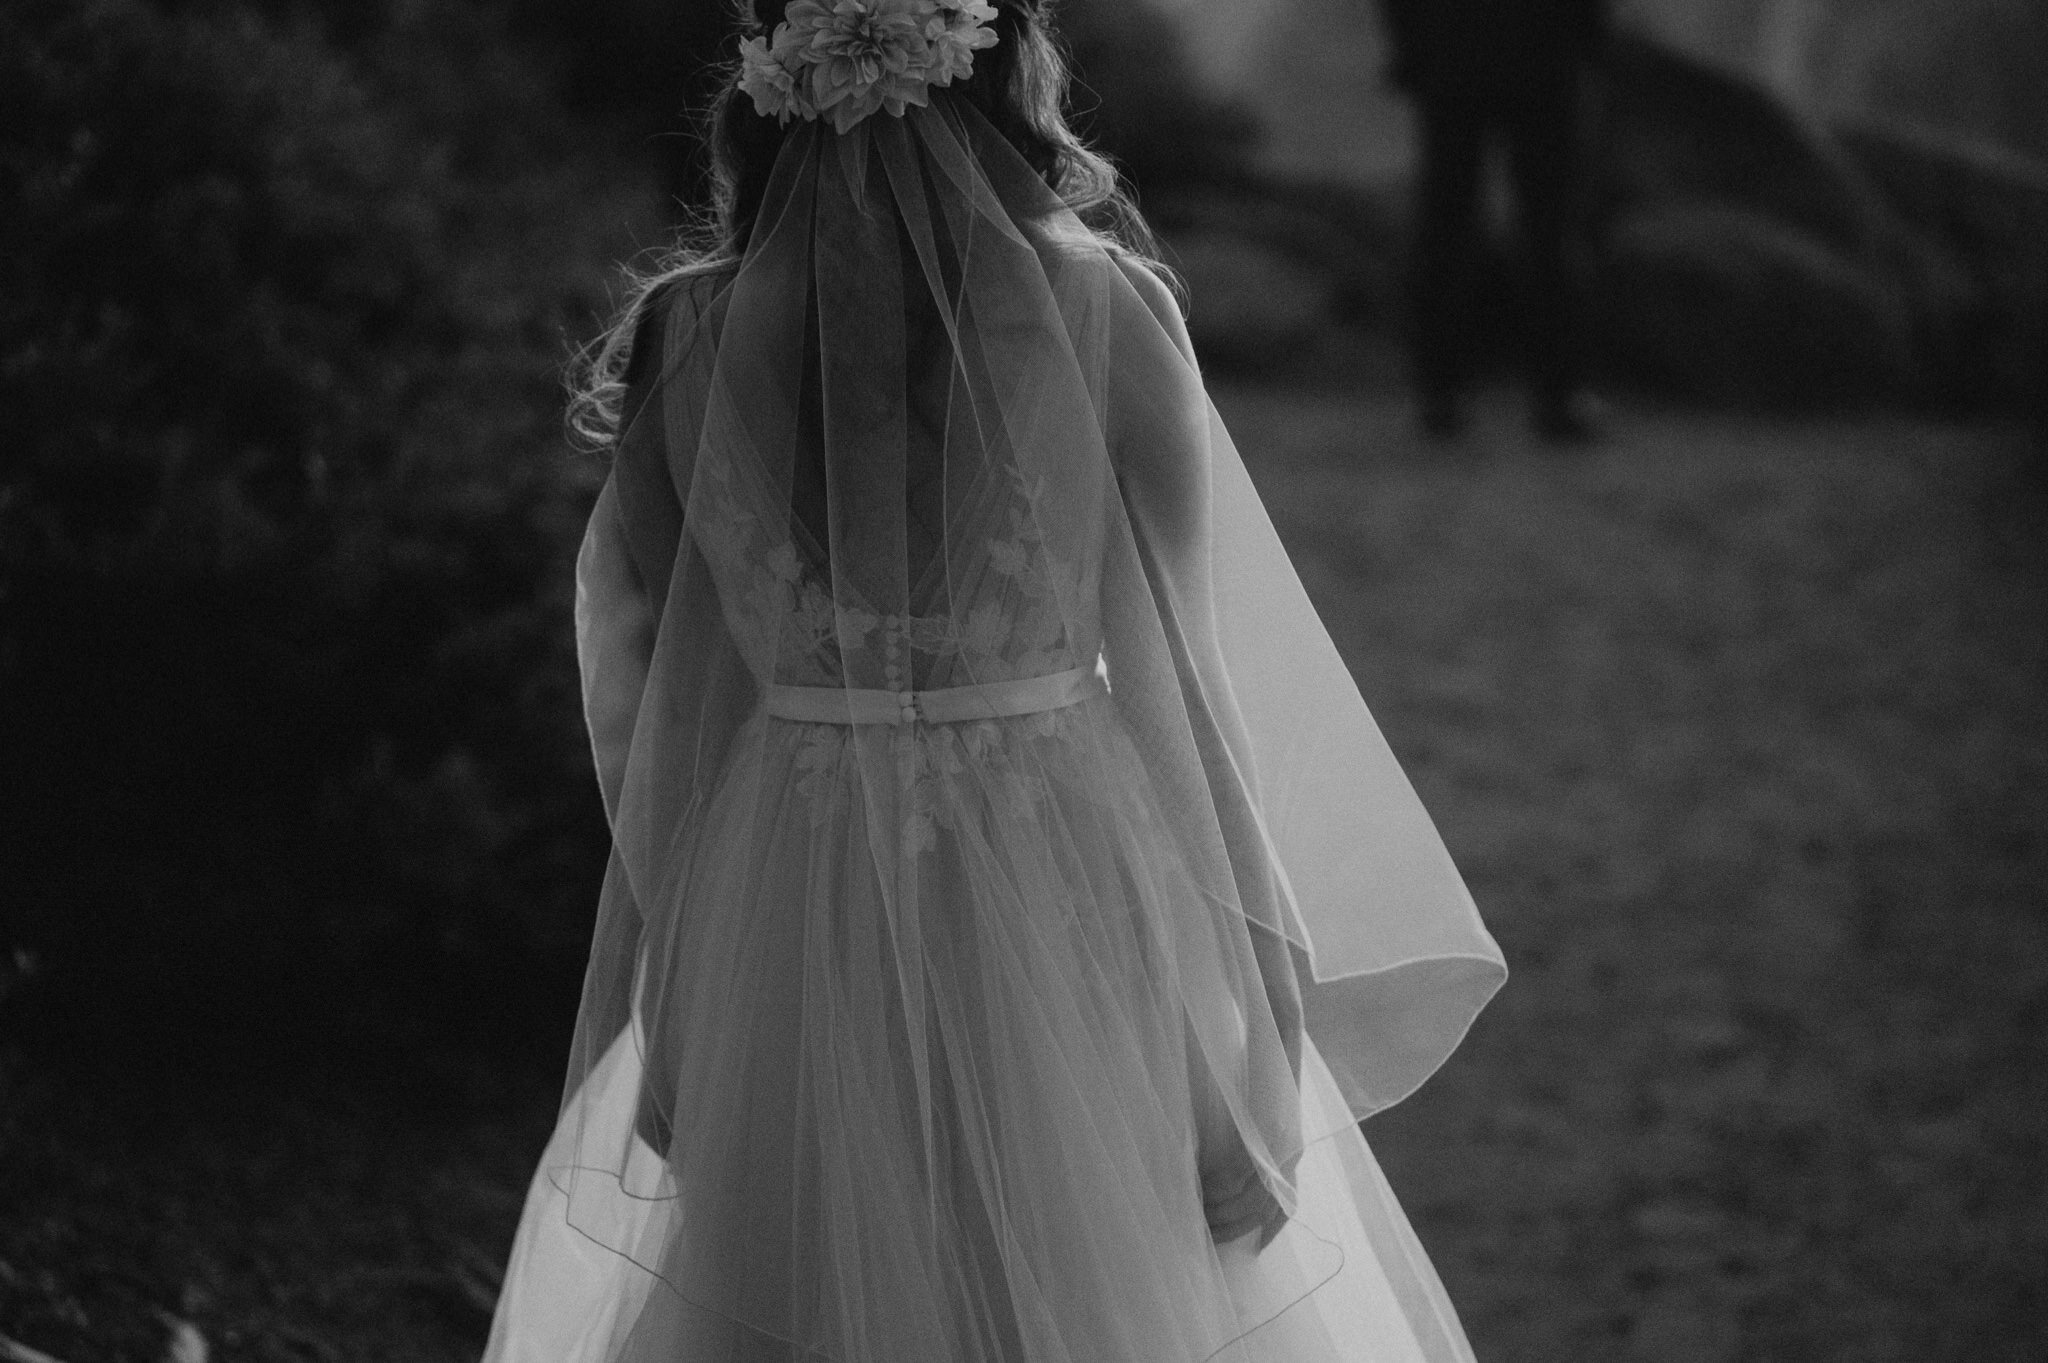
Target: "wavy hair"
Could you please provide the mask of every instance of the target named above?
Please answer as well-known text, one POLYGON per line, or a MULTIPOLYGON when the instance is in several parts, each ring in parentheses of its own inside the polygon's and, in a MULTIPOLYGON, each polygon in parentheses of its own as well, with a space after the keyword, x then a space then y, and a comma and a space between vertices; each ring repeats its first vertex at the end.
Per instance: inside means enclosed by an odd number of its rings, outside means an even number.
MULTIPOLYGON (((739 84, 740 66, 735 57, 724 66, 719 93, 702 119, 701 142, 708 165, 709 203, 646 267, 625 266, 625 301, 603 334, 578 353, 570 372, 569 430, 579 444, 597 450, 610 449, 619 432, 634 341, 644 318, 659 305, 659 296, 679 283, 736 267, 758 215, 786 130, 775 120, 759 116, 739 84)), ((1050 21, 1051 0, 995 0, 997 45, 976 55, 973 76, 950 87, 979 111, 1107 247, 1143 263, 1173 282, 1158 258, 1156 242, 1113 163, 1085 143, 1066 118, 1071 69, 1050 21)), ((790 0, 740 0, 745 32, 773 31, 790 0)))

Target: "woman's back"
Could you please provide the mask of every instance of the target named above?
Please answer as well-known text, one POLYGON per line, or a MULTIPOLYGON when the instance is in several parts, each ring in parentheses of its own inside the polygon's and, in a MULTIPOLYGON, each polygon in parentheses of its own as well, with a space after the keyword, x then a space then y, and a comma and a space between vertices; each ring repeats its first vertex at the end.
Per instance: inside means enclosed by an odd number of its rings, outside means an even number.
MULTIPOLYGON (((1352 1112, 1396 1099, 1438 1063, 1499 978, 1498 957, 1308 607, 1205 396, 1177 314, 1156 280, 1091 232, 975 104, 936 90, 925 105, 794 125, 780 140, 738 268, 689 280, 643 332, 614 463, 579 561, 579 640, 592 735, 614 840, 563 1115, 521 1233, 490 1357, 975 1363, 1455 1361, 1466 1356, 1454 1318, 1355 1131, 1352 1112), (1311 924, 1326 922, 1333 979, 1304 978, 1311 924), (1305 1026, 1304 991, 1332 1029, 1335 1076, 1305 1026)), ((748 56, 749 70, 824 69, 841 42, 920 42, 899 16, 974 29, 978 7, 935 0, 797 1, 814 44, 786 24, 748 56)))

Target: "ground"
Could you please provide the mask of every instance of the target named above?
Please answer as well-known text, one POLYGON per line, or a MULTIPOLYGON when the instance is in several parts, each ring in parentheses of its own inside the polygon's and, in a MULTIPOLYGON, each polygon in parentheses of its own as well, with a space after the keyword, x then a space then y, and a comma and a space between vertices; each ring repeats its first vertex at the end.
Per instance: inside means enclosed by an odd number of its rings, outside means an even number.
POLYGON ((2040 467, 1999 436, 1880 420, 1806 425, 1624 412, 1608 446, 1568 456, 1532 446, 1498 407, 1463 451, 1418 448, 1387 407, 1246 391, 1223 402, 1306 581, 1507 952, 1513 976, 1458 1056, 1417 1099, 1367 1126, 1463 1311, 1481 1360, 1970 1360, 2048 1357, 2048 1319, 2031 1295, 2048 1266, 2041 1085, 2048 962, 2042 883, 2048 743, 2040 467))
MULTIPOLYGON (((1513 976, 1462 1049, 1421 1094, 1367 1126, 1486 1363, 2019 1360, 2048 1356, 2048 1322, 2034 1296, 2048 1268, 2042 1080, 2047 1018, 2048 562, 2041 455, 2017 433, 1885 419, 1792 423, 1623 408, 1606 445, 1564 453, 1531 444, 1501 399, 1458 447, 1422 445, 1392 395, 1269 387, 1220 389, 1222 406, 1313 596, 1504 946, 1513 976)), ((473 1357, 526 1178, 553 1109, 550 1062, 464 1066, 417 1037, 366 1030, 405 1066, 308 1064, 261 1074, 104 1048, 55 1070, 43 1052, 0 1043, 0 1333, 71 1363, 162 1357, 174 1321, 190 1321, 219 1358, 397 1363, 473 1357)))

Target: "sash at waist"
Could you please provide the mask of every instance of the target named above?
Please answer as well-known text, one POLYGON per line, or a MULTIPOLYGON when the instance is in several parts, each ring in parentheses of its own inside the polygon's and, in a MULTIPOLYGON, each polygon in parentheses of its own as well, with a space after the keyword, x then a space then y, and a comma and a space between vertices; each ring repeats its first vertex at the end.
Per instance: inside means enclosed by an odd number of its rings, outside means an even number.
POLYGON ((935 690, 907 691, 771 685, 765 689, 764 710, 769 716, 798 722, 845 724, 950 724, 1034 714, 1075 705, 1106 690, 1093 664, 1052 674, 935 690))

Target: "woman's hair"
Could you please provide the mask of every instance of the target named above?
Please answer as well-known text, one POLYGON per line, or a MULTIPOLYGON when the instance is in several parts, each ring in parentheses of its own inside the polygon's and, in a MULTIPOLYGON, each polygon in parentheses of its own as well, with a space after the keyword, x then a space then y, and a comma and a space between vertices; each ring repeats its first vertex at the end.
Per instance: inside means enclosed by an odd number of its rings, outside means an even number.
MULTIPOLYGON (((774 119, 758 115, 739 84, 740 64, 734 59, 724 70, 720 91, 704 118, 703 140, 710 190, 708 206, 646 268, 626 267, 626 301, 604 333, 581 352, 571 368, 568 425, 579 444, 610 448, 619 432, 635 335, 665 289, 691 278, 726 271, 739 262, 764 199, 770 175, 787 130, 774 119)), ((950 88, 976 108, 1108 248, 1158 270, 1156 243, 1112 163, 1086 145, 1065 118, 1070 71, 1045 14, 1054 0, 995 0, 997 45, 976 55, 972 76, 950 88)), ((752 28, 773 31, 790 0, 739 0, 744 18, 752 28)))

